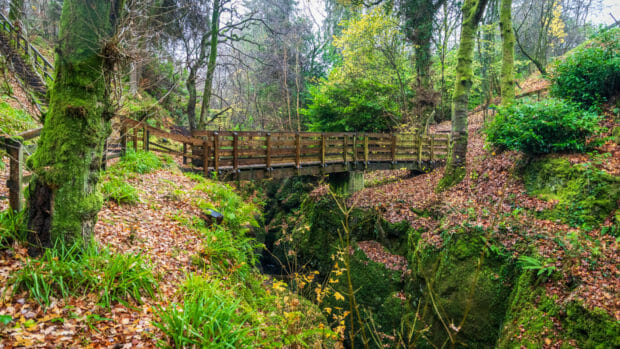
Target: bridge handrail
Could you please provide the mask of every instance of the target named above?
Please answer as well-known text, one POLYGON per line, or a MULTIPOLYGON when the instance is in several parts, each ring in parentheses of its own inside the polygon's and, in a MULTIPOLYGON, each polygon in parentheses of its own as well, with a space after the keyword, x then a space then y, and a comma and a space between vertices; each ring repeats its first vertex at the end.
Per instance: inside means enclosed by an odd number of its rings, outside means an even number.
POLYGON ((20 32, 16 30, 13 24, 4 14, 0 12, 0 23, 9 36, 14 35, 15 45, 17 49, 22 49, 25 54, 29 58, 30 62, 35 69, 35 71, 45 83, 45 78, 49 78, 52 82, 54 80, 53 75, 54 67, 20 32), (20 45, 20 40, 24 42, 20 45), (38 63, 40 59, 42 63, 38 63))

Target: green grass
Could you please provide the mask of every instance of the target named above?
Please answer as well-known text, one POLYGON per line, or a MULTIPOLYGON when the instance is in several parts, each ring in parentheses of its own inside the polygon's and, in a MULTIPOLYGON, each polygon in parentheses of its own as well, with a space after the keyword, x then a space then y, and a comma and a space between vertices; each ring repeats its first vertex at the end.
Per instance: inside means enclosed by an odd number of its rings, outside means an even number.
POLYGON ((103 194, 105 199, 114 201, 120 204, 136 204, 141 201, 137 189, 128 183, 124 180, 118 177, 111 176, 106 178, 102 182, 101 187, 101 191, 103 194))
POLYGON ((196 275, 190 275, 180 290, 183 295, 183 304, 172 304, 165 309, 159 309, 158 314, 161 320, 154 324, 168 337, 168 342, 159 342, 160 347, 173 347, 177 348, 186 347, 217 348, 246 348, 255 346, 253 333, 254 329, 250 325, 250 315, 241 308, 241 301, 232 292, 228 291, 221 281, 196 275))
POLYGON ((91 243, 85 248, 80 244, 67 246, 57 243, 53 248, 47 249, 41 257, 27 259, 23 267, 12 275, 8 283, 14 284, 14 292, 27 291, 30 296, 42 305, 49 305, 52 298, 76 296, 77 297, 92 293, 97 294, 98 302, 102 306, 107 307, 116 302, 127 304, 131 301, 141 303, 144 296, 153 297, 157 288, 157 282, 149 266, 141 255, 112 253, 107 247, 98 247, 95 243, 91 243))
POLYGON ((5 101, 3 101, 9 97, 4 96, 0 98, 0 135, 14 135, 21 132, 38 127, 38 125, 34 119, 24 110, 13 108, 10 104, 5 101))
POLYGON ((114 201, 120 204, 128 204, 132 205, 140 202, 139 193, 137 189, 127 182, 127 179, 135 176, 135 174, 144 174, 166 167, 170 167, 174 162, 172 158, 168 157, 161 158, 151 152, 139 151, 135 152, 129 148, 127 154, 117 163, 111 166, 104 174, 100 185, 100 189, 103 194, 105 199, 114 201))
POLYGON ((26 219, 24 211, 16 212, 10 209, 0 212, 0 249, 4 249, 9 248, 14 241, 26 241, 26 219))

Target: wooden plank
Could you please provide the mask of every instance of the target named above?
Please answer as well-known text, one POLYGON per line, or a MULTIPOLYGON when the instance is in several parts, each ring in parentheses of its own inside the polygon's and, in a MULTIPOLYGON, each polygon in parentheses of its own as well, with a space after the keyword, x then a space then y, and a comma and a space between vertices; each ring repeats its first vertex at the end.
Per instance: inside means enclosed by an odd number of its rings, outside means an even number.
POLYGON ((32 139, 37 137, 40 136, 42 129, 43 128, 36 128, 38 129, 34 129, 22 132, 23 133, 18 134, 18 137, 21 137, 24 141, 32 139))
POLYGON ((391 154, 392 162, 395 163, 396 161, 396 138, 397 138, 396 134, 392 134, 391 150, 391 154))

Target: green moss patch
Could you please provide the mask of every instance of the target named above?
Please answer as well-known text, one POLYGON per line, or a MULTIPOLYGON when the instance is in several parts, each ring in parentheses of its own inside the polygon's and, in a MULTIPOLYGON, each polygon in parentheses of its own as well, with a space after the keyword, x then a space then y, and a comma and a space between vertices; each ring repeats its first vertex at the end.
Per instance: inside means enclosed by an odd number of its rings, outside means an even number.
POLYGON ((592 228, 598 225, 617 209, 617 203, 620 198, 620 177, 612 176, 600 170, 589 164, 572 165, 568 160, 560 158, 543 158, 531 161, 523 170, 523 177, 528 193, 549 200, 557 200, 557 204, 553 209, 544 211, 541 215, 543 218, 562 221, 571 225, 587 228, 592 228))
POLYGON ((424 334, 419 345, 423 346, 440 346, 451 340, 446 327, 450 328, 452 339, 458 343, 472 347, 493 347, 499 335, 499 329, 505 315, 506 301, 510 293, 514 274, 514 265, 513 260, 487 251, 478 269, 482 249, 486 249, 481 229, 469 228, 461 231, 445 234, 444 246, 439 250, 420 241, 409 256, 410 264, 413 274, 407 288, 411 295, 411 309, 419 309, 419 316, 422 320, 416 329, 424 334), (460 326, 459 332, 454 331, 460 326))

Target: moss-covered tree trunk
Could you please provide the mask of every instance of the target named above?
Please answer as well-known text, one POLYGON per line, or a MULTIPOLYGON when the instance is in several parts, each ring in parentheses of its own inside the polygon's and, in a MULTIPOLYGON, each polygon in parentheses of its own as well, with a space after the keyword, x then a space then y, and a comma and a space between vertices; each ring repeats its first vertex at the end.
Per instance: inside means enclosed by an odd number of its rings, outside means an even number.
POLYGON ((501 81, 501 101, 502 105, 507 105, 512 103, 515 98, 514 63, 514 53, 515 37, 512 26, 511 13, 512 0, 501 0, 500 17, 500 25, 502 41, 502 56, 501 81))
MULTIPOLYGON (((28 204, 28 215, 29 241, 39 247, 49 247, 58 240, 68 243, 89 240, 93 232, 97 214, 102 205, 102 197, 96 187, 99 176, 104 142, 111 130, 110 121, 113 114, 109 102, 109 83, 117 51, 112 39, 123 0, 64 0, 60 26, 60 40, 56 49, 55 71, 56 75, 50 96, 50 105, 37 150, 28 161, 35 175, 30 184, 28 204)), ((36 253, 37 247, 30 252, 36 253)))
POLYGON ((478 26, 488 0, 465 0, 462 10, 463 15, 460 40, 456 70, 455 84, 452 103, 452 139, 453 143, 452 147, 451 156, 448 161, 445 173, 440 183, 440 187, 448 187, 461 181, 465 175, 466 156, 468 137, 468 106, 470 90, 472 85, 473 73, 472 65, 476 34, 478 26))

